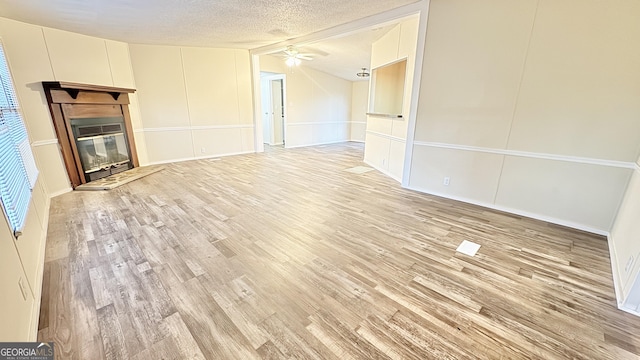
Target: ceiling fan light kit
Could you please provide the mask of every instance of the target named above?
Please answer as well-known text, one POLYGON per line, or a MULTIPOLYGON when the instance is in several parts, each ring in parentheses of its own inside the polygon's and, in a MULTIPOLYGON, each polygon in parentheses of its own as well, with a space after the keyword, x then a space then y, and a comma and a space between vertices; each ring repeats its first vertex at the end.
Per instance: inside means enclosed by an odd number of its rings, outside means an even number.
POLYGON ((293 57, 287 57, 285 61, 286 65, 290 67, 297 66, 298 66, 301 64, 301 60, 299 58, 293 57))
POLYGON ((286 65, 290 67, 297 66, 301 64, 302 60, 306 60, 309 61, 313 60, 312 54, 304 54, 300 53, 298 49, 290 44, 287 49, 283 51, 286 65))

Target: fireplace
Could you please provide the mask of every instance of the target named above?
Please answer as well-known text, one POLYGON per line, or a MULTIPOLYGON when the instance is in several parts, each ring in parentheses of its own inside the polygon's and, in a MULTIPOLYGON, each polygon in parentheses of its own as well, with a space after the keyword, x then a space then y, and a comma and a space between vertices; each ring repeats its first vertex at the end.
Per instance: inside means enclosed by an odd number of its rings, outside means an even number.
POLYGON ((43 82, 56 132, 67 171, 73 188, 138 166, 135 144, 128 109, 128 93, 133 93, 133 89, 118 88, 83 84, 56 82, 43 82))
POLYGON ((129 151, 128 141, 125 129, 123 117, 109 118, 102 118, 71 119, 71 124, 83 171, 87 182, 95 180, 133 168, 129 151))

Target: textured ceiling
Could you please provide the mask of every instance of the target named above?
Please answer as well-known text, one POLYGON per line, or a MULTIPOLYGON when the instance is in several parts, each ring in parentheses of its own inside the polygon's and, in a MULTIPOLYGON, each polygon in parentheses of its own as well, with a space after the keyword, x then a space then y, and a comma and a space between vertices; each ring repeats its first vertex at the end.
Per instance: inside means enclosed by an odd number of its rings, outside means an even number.
POLYGON ((360 78, 356 76, 356 73, 361 71, 363 67, 369 68, 370 64, 372 43, 380 38, 397 25, 394 24, 370 29, 350 35, 333 39, 324 40, 307 46, 299 47, 300 53, 308 53, 315 54, 312 61, 305 61, 300 65, 316 69, 350 81, 357 81, 368 80, 368 78, 360 78))
POLYGON ((253 48, 297 37, 349 22, 415 2, 414 0, 203 0, 0 0, 0 16, 25 22, 94 36, 133 43, 216 47, 253 48))

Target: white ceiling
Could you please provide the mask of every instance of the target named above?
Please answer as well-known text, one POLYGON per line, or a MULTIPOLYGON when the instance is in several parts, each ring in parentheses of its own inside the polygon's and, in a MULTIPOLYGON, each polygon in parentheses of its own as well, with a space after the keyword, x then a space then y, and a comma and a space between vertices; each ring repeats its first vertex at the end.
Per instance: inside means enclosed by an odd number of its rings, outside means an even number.
POLYGON ((212 47, 254 48, 305 35, 380 13, 408 4, 417 2, 417 0, 0 0, 0 16, 25 22, 93 36, 134 43, 212 47))
POLYGON ((346 36, 325 40, 305 46, 299 47, 300 53, 306 53, 315 54, 312 61, 303 61, 301 65, 316 69, 350 81, 359 81, 368 80, 368 78, 360 78, 355 75, 360 72, 362 67, 370 68, 371 48, 372 43, 380 38, 395 26, 394 24, 384 26, 366 30, 346 36))
POLYGON ((305 41, 303 46, 299 47, 300 52, 315 54, 313 61, 304 61, 303 65, 352 81, 366 80, 354 75, 364 67, 369 67, 371 55, 371 44, 390 30, 400 20, 384 22, 376 26, 375 15, 409 4, 414 4, 419 0, 109 0, 0 0, 0 16, 25 22, 123 42, 148 44, 259 49, 269 48, 284 43, 295 44, 297 39, 310 38, 323 39, 327 36, 316 37, 328 29, 333 35, 328 39, 319 41, 305 41), (349 28, 361 22, 368 25, 357 30, 348 29, 345 35, 336 35, 334 29, 349 28))

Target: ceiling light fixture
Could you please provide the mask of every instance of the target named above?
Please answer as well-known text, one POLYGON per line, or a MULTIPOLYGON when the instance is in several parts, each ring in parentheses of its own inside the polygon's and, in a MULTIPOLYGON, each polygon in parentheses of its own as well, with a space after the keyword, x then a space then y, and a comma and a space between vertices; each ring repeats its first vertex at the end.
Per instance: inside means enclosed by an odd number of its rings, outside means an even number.
POLYGON ((365 78, 370 76, 370 74, 367 70, 367 68, 363 67, 361 72, 360 72, 356 74, 358 77, 365 78))

